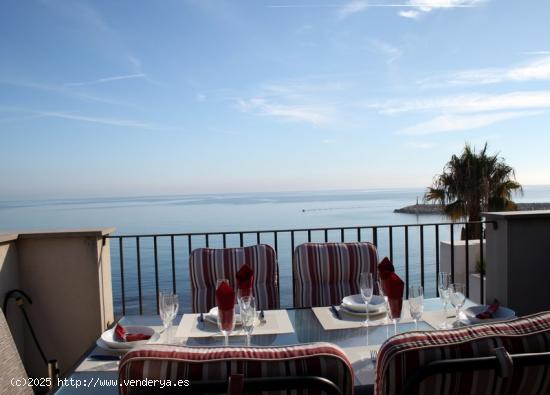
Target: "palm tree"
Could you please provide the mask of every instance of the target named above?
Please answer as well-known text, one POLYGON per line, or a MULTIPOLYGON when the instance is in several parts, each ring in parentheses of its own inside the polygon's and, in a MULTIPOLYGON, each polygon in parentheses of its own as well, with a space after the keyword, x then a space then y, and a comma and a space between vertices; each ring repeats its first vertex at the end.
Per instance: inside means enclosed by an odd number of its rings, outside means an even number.
MULTIPOLYGON (((481 221, 481 211, 510 211, 518 208, 511 198, 514 193, 523 193, 521 184, 516 181, 514 169, 505 163, 504 159, 495 154, 487 155, 487 142, 478 154, 467 142, 460 156, 453 155, 451 159, 445 166, 442 174, 436 176, 432 185, 425 194, 425 201, 434 201, 444 205, 444 213, 454 221, 463 219, 470 222, 481 221)), ((480 226, 468 226, 468 238, 480 238, 480 226)), ((465 238, 464 229, 461 238, 465 238)))

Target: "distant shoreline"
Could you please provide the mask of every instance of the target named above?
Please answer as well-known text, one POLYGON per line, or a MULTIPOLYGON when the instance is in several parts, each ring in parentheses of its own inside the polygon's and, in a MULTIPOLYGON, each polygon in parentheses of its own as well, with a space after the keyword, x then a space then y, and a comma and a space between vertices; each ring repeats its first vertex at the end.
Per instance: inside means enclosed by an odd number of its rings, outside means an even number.
MULTIPOLYGON (((443 205, 437 204, 417 204, 413 205, 407 206, 394 210, 394 213, 415 214, 428 214, 439 215, 443 214, 443 205)), ((517 203, 518 209, 520 211, 545 210, 550 210, 550 203, 517 203)))

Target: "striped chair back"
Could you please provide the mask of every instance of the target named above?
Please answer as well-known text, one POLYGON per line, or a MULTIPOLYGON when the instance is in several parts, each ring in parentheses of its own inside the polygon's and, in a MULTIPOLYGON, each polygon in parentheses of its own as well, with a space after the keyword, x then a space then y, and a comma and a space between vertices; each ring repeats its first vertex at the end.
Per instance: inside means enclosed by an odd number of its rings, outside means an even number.
MULTIPOLYGON (((150 379, 155 380, 189 380, 189 390, 193 391, 194 385, 197 386, 197 382, 226 380, 231 375, 242 374, 245 380, 251 378, 284 378, 302 376, 316 376, 330 380, 346 395, 353 394, 354 378, 353 370, 349 360, 340 348, 330 343, 314 343, 294 346, 274 347, 204 347, 206 348, 166 345, 149 345, 132 350, 125 355, 119 364, 119 383, 126 383, 130 380, 150 379)), ((304 395, 320 393, 306 388, 299 392, 304 395)), ((122 385, 119 389, 122 395, 128 395, 129 388, 122 385)), ((286 394, 287 392, 262 391, 262 395, 279 393, 286 394)), ((182 388, 180 393, 186 393, 186 388, 182 388)))
POLYGON ((207 248, 201 248, 193 250, 190 257, 190 275, 192 291, 192 311, 196 313, 207 312, 216 305, 215 297, 216 283, 218 279, 228 279, 232 287, 236 289, 236 273, 245 263, 249 264, 254 271, 253 292, 259 309, 279 309, 279 293, 278 266, 275 252, 271 246, 262 244, 245 247, 217 249, 207 248))
MULTIPOLYGON (((511 354, 546 352, 550 351, 550 312, 544 312, 501 323, 483 324, 454 329, 420 332, 410 332, 392 337, 383 344, 378 354, 375 378, 375 395, 401 394, 406 381, 423 366, 434 361, 461 358, 470 358, 494 356, 496 347, 504 347, 511 354)), ((457 372, 450 374, 436 374, 426 379, 414 390, 413 394, 439 395, 452 394, 516 394, 529 395, 550 394, 550 366, 523 367, 515 366, 512 375, 507 378, 501 378, 493 371, 457 372)))
MULTIPOLYGON (((360 273, 368 271, 374 274, 372 278, 376 279, 378 259, 377 248, 369 242, 351 242, 349 243, 307 243, 297 246, 294 252, 293 263, 293 273, 294 307, 303 307, 326 306, 340 303, 342 298, 348 295, 360 293, 359 285, 360 273)), ((378 293, 377 286, 375 281, 375 293, 378 293)))

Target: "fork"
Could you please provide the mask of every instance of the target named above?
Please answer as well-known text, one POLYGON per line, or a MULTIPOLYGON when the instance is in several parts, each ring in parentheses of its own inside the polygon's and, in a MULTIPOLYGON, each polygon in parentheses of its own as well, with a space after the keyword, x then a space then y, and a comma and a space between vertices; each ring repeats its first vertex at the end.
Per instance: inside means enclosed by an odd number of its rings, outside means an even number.
POLYGON ((371 360, 374 364, 376 362, 377 358, 378 351, 374 350, 371 350, 370 353, 371 360))

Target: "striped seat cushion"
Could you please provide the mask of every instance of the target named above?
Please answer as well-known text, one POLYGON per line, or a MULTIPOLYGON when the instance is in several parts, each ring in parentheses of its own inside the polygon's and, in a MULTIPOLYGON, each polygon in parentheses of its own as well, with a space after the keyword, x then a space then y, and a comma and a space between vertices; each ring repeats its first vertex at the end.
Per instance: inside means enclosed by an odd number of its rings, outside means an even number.
MULTIPOLYGON (((124 380, 143 379, 171 380, 186 379, 190 381, 190 390, 194 381, 212 380, 225 380, 232 374, 243 374, 245 378, 303 376, 317 376, 329 379, 341 389, 343 394, 353 394, 353 371, 350 363, 341 348, 329 343, 313 343, 304 345, 280 347, 220 347, 204 348, 168 345, 149 345, 135 349, 126 354, 119 364, 119 383, 124 383, 124 380)), ((127 394, 128 388, 123 386, 119 389, 122 395, 127 394)), ((305 395, 318 392, 305 390, 300 392, 305 395)), ((266 392, 261 394, 274 394, 279 392, 266 392)))
POLYGON ((253 294, 256 299, 258 309, 278 309, 279 303, 278 266, 275 251, 268 245, 260 244, 246 247, 218 249, 202 248, 193 250, 190 257, 190 275, 192 291, 192 309, 194 313, 207 312, 216 305, 215 296, 216 283, 218 279, 228 279, 232 287, 236 289, 236 274, 240 267, 246 263, 250 265, 254 272, 253 294))
POLYGON ((307 243, 297 246, 294 253, 293 262, 294 302, 295 307, 302 307, 325 306, 339 303, 344 296, 359 293, 359 279, 362 272, 370 271, 376 280, 378 258, 377 249, 373 244, 366 242, 353 242, 349 243, 307 243))
MULTIPOLYGON (((495 355, 494 349, 504 347, 508 353, 515 354, 550 351, 550 312, 544 312, 501 323, 484 324, 448 330, 404 333, 393 337, 383 344, 379 352, 375 378, 375 394, 400 394, 407 379, 420 367, 432 361, 457 358, 471 358, 495 355)), ((416 393, 421 394, 532 394, 550 394, 550 367, 537 367, 523 368, 515 367, 512 376, 505 381, 491 371, 434 375, 422 382, 416 393)))

